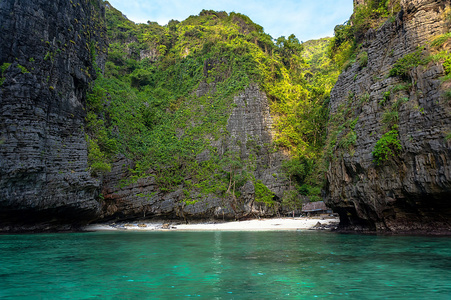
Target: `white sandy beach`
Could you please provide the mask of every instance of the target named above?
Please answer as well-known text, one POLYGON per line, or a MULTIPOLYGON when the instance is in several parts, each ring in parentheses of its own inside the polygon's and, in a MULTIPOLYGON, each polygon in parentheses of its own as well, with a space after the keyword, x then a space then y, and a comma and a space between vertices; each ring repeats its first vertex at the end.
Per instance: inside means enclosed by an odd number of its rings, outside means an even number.
POLYGON ((151 223, 145 222, 139 222, 103 224, 92 224, 85 227, 84 229, 88 231, 105 231, 116 230, 139 231, 152 231, 156 230, 167 231, 255 231, 290 230, 324 229, 324 227, 332 227, 339 222, 338 218, 329 217, 327 218, 284 218, 256 219, 243 221, 208 223, 198 223, 188 224, 165 222, 166 223, 158 222, 151 223))

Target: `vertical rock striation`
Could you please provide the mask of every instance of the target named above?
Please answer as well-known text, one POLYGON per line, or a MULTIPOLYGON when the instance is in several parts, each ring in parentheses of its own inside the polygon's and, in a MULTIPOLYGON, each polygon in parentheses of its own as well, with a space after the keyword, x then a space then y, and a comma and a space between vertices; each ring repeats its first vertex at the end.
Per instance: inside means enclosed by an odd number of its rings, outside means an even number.
MULTIPOLYGON (((272 151, 271 147, 274 138, 273 119, 266 94, 260 90, 256 84, 251 84, 245 91, 234 98, 234 108, 227 123, 227 130, 230 135, 223 143, 222 152, 230 151, 239 154, 242 161, 251 161, 254 159, 255 168, 254 172, 255 179, 259 180, 273 192, 275 201, 280 202, 284 192, 288 189, 286 180, 283 179, 281 167, 283 160, 289 158, 281 151, 272 151)), ((272 214, 270 209, 261 203, 255 202, 255 188, 253 182, 248 181, 240 191, 244 200, 246 212, 258 215, 272 214)))
MULTIPOLYGON (((206 195, 199 192, 192 191, 192 198, 199 200, 188 204, 184 201, 186 197, 182 187, 170 192, 164 192, 159 188, 154 176, 139 179, 130 185, 123 181, 131 175, 129 170, 134 168, 134 162, 123 157, 113 164, 112 172, 105 175, 102 193, 104 197, 103 214, 103 219, 161 218, 194 219, 233 219, 251 215, 256 216, 273 216, 276 211, 267 207, 264 203, 255 202, 255 188, 252 180, 247 181, 239 190, 241 196, 236 199, 229 195, 220 196, 212 194, 206 195)), ((273 192, 275 201, 280 203, 284 190, 288 189, 286 182, 282 175, 281 167, 284 156, 281 152, 270 151, 273 138, 272 118, 267 97, 256 84, 252 84, 234 98, 234 105, 226 126, 228 134, 217 140, 212 139, 211 146, 217 149, 218 155, 222 157, 228 153, 236 154, 243 165, 239 168, 248 168, 257 181, 258 179, 273 192)), ((215 84, 201 83, 196 92, 197 98, 210 93, 214 94, 215 84)), ((200 163, 209 159, 210 154, 207 149, 196 158, 200 163)), ((193 178, 185 178, 188 182, 193 178)))
POLYGON ((451 144, 446 135, 451 132, 450 103, 444 92, 450 85, 439 80, 446 74, 440 62, 431 62, 411 68, 406 78, 395 76, 389 77, 389 72, 399 59, 418 50, 428 56, 427 45, 432 39, 449 31, 451 25, 445 17, 450 1, 415 0, 401 2, 402 10, 395 20, 388 21, 377 30, 370 29, 366 34, 361 51, 367 53, 368 61, 366 66, 358 61, 341 74, 331 94, 331 116, 342 114, 347 121, 354 120, 355 127, 338 133, 338 141, 334 149, 334 156, 327 174, 328 183, 326 203, 340 214, 342 229, 363 229, 402 232, 406 231, 451 232, 451 144), (398 130, 401 150, 384 162, 376 163, 373 151, 377 143, 390 126, 398 130), (356 137, 355 143, 347 148, 341 142, 351 130, 356 137))
POLYGON ((100 183, 88 173, 87 154, 84 126, 86 93, 90 84, 96 78, 96 68, 102 67, 106 51, 104 21, 104 9, 100 0, 45 1, 3 0, 0 4, 0 26, 2 30, 2 40, 0 47, 1 84, 0 89, 0 228, 7 230, 13 223, 17 229, 21 223, 26 228, 40 230, 57 226, 61 222, 68 224, 83 223, 95 217, 101 207, 96 200, 100 183))

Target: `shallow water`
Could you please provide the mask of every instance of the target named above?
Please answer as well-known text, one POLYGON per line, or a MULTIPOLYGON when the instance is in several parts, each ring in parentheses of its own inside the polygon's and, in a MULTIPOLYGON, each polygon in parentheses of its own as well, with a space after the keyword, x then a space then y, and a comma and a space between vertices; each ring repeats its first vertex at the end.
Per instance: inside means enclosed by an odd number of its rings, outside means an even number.
POLYGON ((344 299, 451 299, 451 237, 377 236, 346 235, 320 232, 292 232, 112 232, 24 235, 0 235, 0 299, 166 299, 194 297, 204 299, 313 299, 317 298, 344 299))

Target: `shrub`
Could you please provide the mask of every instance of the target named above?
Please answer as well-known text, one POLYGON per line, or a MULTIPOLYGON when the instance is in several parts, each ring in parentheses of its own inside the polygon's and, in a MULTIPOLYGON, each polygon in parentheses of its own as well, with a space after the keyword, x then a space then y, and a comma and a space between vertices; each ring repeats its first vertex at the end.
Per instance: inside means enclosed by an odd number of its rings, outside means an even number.
POLYGON ((446 141, 447 141, 451 140, 451 132, 450 132, 448 133, 447 133, 445 137, 446 141))
POLYGON ((111 164, 108 163, 106 155, 100 149, 98 144, 96 140, 88 138, 87 137, 88 143, 88 160, 90 167, 92 176, 98 176, 100 175, 111 171, 111 164))
POLYGON ((392 69, 388 72, 390 77, 399 76, 403 78, 407 78, 408 74, 411 69, 420 65, 423 65, 427 63, 427 59, 423 57, 422 51, 423 50, 419 49, 414 52, 406 55, 398 60, 394 65, 392 69))
POLYGON ((11 64, 12 63, 3 63, 0 67, 0 86, 2 85, 5 79, 3 76, 3 74, 6 70, 11 64))
POLYGON ((379 104, 382 106, 384 106, 386 103, 387 102, 390 100, 391 92, 389 91, 387 91, 383 93, 383 99, 379 101, 379 104))
POLYGON ((354 130, 350 130, 340 141, 338 145, 344 149, 349 149, 350 146, 355 145, 355 144, 357 140, 357 136, 354 130))
POLYGON ((382 117, 382 121, 384 124, 393 125, 397 123, 399 119, 398 112, 399 111, 394 111, 390 110, 385 112, 382 117))
POLYGON ((448 32, 448 33, 441 35, 437 37, 431 42, 431 46, 437 48, 441 47, 444 44, 451 38, 451 32, 448 32))
POLYGON ((282 199, 282 205, 287 206, 289 209, 294 210, 295 210, 302 207, 302 201, 298 194, 295 190, 292 190, 288 191, 284 191, 282 199))
POLYGON ((96 85, 94 85, 91 90, 90 93, 88 93, 86 101, 87 101, 88 106, 89 110, 90 110, 96 113, 100 113, 102 111, 104 103, 106 96, 106 90, 96 85))
MULTIPOLYGON (((347 70, 355 61, 355 54, 356 46, 353 40, 345 40, 338 42, 335 36, 331 42, 329 46, 328 53, 329 57, 333 59, 338 67, 340 67, 344 70, 347 70)), ((345 25, 348 26, 350 25, 345 25)))
POLYGON ((153 72, 150 70, 140 69, 136 69, 130 74, 131 86, 137 88, 138 88, 142 87, 146 85, 152 85, 154 80, 153 79, 153 72))
POLYGON ((303 184, 306 178, 312 170, 313 162, 306 157, 302 156, 302 157, 289 160, 282 163, 282 168, 288 178, 292 181, 300 185, 303 184))
POLYGON ((359 55, 359 66, 362 68, 367 66, 368 62, 368 53, 365 51, 363 52, 359 55))
POLYGON ((362 95, 361 95, 360 99, 360 103, 364 103, 369 102, 370 98, 370 94, 367 92, 365 93, 362 95))
POLYGON ((0 67, 0 75, 3 75, 3 72, 12 64, 10 63, 3 63, 0 67))
POLYGON ((386 161, 391 157, 398 155, 402 148, 399 138, 399 133, 396 125, 394 125, 390 131, 386 133, 378 140, 372 153, 374 158, 374 162, 378 165, 386 161))
POLYGON ((444 96, 447 101, 450 101, 451 99, 451 89, 449 90, 448 90, 444 92, 444 96))
POLYGON ((255 194, 255 201, 258 202, 262 202, 271 207, 276 203, 273 199, 274 197, 274 193, 259 180, 258 180, 254 182, 255 194))
POLYGON ((391 92, 395 93, 401 91, 408 91, 412 85, 410 84, 412 83, 408 83, 404 84, 400 84, 393 86, 393 89, 392 87, 391 92))
POLYGON ((448 22, 449 23, 451 23, 451 8, 447 7, 449 8, 445 9, 444 16, 444 20, 448 22))
POLYGON ((357 41, 362 40, 367 30, 379 26, 389 15, 388 8, 389 10, 389 1, 381 0, 367 0, 365 4, 355 7, 355 11, 352 19, 354 26, 354 34, 357 41))
POLYGON ((346 23, 344 24, 335 26, 334 31, 334 37, 331 41, 330 46, 329 44, 329 49, 330 55, 338 50, 340 46, 346 42, 351 41, 353 40, 353 36, 352 27, 350 24, 346 23))
POLYGON ((445 74, 447 75, 451 74, 451 55, 448 55, 445 60, 443 64, 444 70, 445 70, 445 74))
POLYGON ((404 103, 405 103, 409 101, 409 98, 407 97, 402 97, 404 98, 400 98, 396 100, 397 101, 392 104, 392 110, 397 111, 399 110, 400 106, 404 103))

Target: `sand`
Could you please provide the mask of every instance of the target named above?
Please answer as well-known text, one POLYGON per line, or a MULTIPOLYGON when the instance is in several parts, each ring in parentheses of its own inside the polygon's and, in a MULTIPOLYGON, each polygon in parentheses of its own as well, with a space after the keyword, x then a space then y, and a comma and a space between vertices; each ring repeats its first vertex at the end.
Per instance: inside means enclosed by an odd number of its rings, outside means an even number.
POLYGON ((83 229, 87 231, 113 231, 117 230, 138 231, 153 231, 157 230, 164 231, 271 231, 294 230, 323 229, 329 229, 335 227, 339 222, 338 218, 328 217, 324 218, 282 218, 260 219, 256 219, 244 221, 227 222, 186 224, 165 222, 132 222, 128 223, 96 224, 88 225, 83 229))

